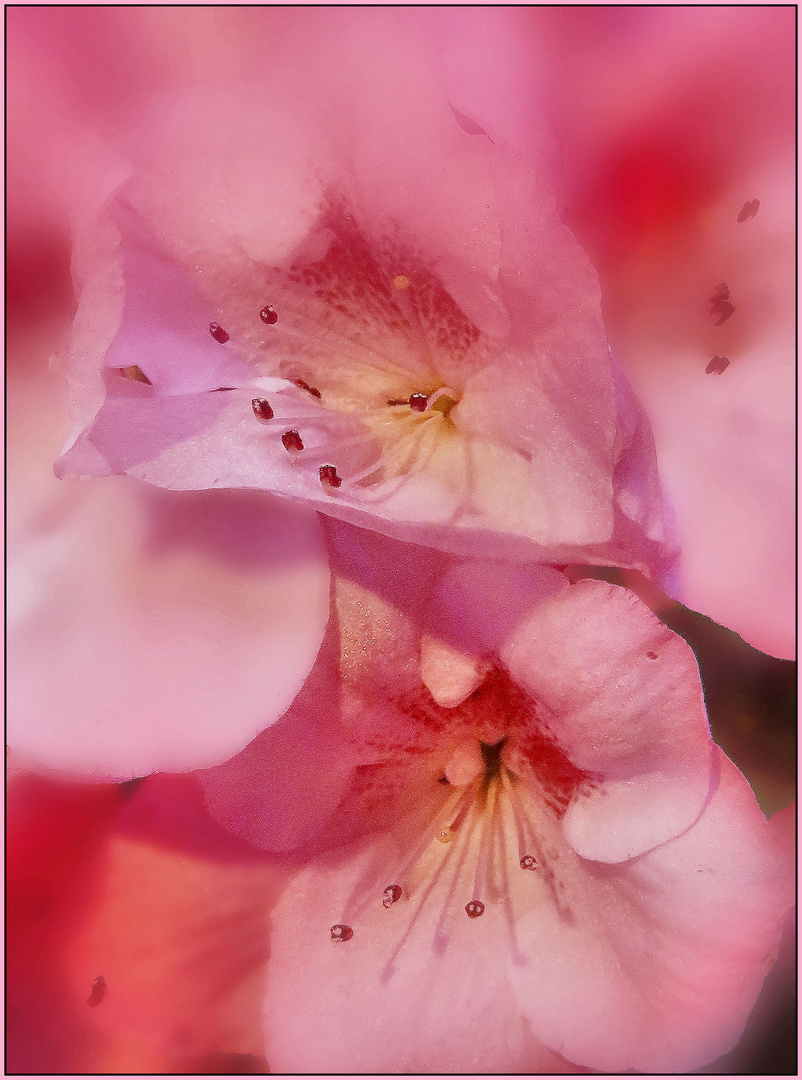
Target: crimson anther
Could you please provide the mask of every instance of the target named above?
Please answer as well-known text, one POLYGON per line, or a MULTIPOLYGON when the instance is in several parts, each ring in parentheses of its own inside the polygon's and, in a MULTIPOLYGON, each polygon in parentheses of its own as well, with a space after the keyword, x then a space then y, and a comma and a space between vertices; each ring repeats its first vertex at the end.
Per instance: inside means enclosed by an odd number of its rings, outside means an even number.
POLYGON ((383 891, 383 898, 382 903, 385 908, 389 908, 401 898, 402 894, 402 887, 396 884, 393 884, 386 887, 383 891))

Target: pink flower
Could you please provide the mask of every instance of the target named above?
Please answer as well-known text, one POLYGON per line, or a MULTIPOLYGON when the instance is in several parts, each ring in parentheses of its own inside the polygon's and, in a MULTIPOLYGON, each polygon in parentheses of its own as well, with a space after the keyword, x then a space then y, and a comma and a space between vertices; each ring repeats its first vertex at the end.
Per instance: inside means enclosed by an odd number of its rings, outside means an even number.
POLYGON ((285 719, 233 761, 201 775, 208 808, 232 831, 272 851, 300 848, 306 863, 273 911, 265 1013, 267 1058, 273 1070, 291 1072, 560 1072, 577 1065, 603 1071, 683 1072, 706 1064, 735 1045, 778 946, 783 918, 792 900, 790 864, 741 775, 710 739, 695 659, 689 649, 626 590, 590 580, 569 587, 556 571, 483 566, 482 575, 438 568, 436 558, 339 525, 332 530, 337 627, 321 655, 319 678, 341 678, 339 694, 321 704, 317 688, 302 692, 285 719), (305 774, 287 768, 286 750, 307 729, 327 737, 305 774), (492 599, 525 594, 516 611, 492 599), (463 621, 470 606, 488 618, 463 621))
POLYGON ((674 507, 681 549, 682 601, 733 629, 758 648, 778 656, 795 656, 794 546, 795 358, 794 11, 778 6, 542 8, 533 15, 548 46, 543 53, 553 91, 549 104, 562 154, 566 218, 599 272, 609 337, 654 427, 661 473, 674 507), (735 311, 721 324, 710 303, 718 285, 726 284, 735 311), (713 361, 717 355, 729 362, 721 375, 713 361))
POLYGON ((273 1072, 531 1071, 685 1071, 718 1056, 736 1042, 777 945, 784 913, 791 901, 792 848, 759 811, 746 782, 709 739, 694 656, 627 591, 595 581, 568 587, 554 570, 493 566, 495 588, 477 597, 475 574, 452 559, 333 523, 336 616, 311 677, 286 716, 229 763, 194 777, 146 778, 111 824, 90 884, 91 898, 58 946, 71 1017, 87 1031, 79 1069, 91 1071, 196 1071, 216 1053, 232 1072, 236 1054, 265 1059, 273 1072), (99 974, 107 986, 102 1005, 85 1009, 99 974), (471 693, 464 672, 484 669, 484 683, 471 693), (249 845, 221 830, 202 809, 201 790, 209 811, 249 845), (462 620, 472 604, 485 608, 487 619, 462 620), (267 985, 263 1034, 257 1013, 267 985))
POLYGON ((58 470, 63 477, 126 473, 170 489, 261 488, 345 519, 445 550, 521 558, 616 563, 661 572, 671 554, 648 426, 609 351, 602 323, 595 273, 555 212, 542 167, 509 152, 451 107, 428 42, 410 18, 374 11, 355 19, 330 12, 288 34, 285 52, 255 79, 198 88, 162 109, 128 150, 133 175, 113 196, 93 250, 66 369, 76 401, 76 423, 58 470))

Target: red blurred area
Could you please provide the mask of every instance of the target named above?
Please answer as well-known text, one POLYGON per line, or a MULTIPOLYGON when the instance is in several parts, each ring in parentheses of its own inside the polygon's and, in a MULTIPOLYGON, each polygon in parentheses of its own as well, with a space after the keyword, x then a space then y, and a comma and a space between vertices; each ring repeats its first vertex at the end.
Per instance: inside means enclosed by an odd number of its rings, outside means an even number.
POLYGON ((674 130, 667 128, 657 135, 650 126, 628 132, 620 141, 609 148, 571 210, 571 216, 584 222, 588 235, 599 248, 598 256, 610 261, 627 256, 640 246, 660 242, 670 233, 673 242, 693 228, 694 218, 714 195, 718 180, 711 157, 689 142, 679 123, 674 130))
MULTIPOLYGON (((94 1043, 92 1028, 75 1001, 68 977, 66 947, 90 910, 100 877, 110 829, 125 796, 119 786, 68 784, 32 775, 19 775, 9 783, 7 813, 7 984, 8 998, 6 1064, 10 1073, 54 1073, 91 1071, 94 1043)), ((92 986, 86 986, 87 1001, 92 986)))

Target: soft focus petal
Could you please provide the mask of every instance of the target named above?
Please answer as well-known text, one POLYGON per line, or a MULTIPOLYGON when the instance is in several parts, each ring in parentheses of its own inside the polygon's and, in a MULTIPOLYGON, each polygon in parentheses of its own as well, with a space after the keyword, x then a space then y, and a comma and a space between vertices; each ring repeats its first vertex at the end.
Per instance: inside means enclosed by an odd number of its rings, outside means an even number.
POLYGON ((362 756, 346 745, 340 717, 340 695, 336 624, 330 627, 316 663, 300 692, 279 722, 259 735, 247 747, 223 764, 197 773, 208 812, 228 830, 257 847, 276 852, 288 850, 313 850, 321 833, 326 829, 362 756))
POLYGON ((6 1068, 13 1073, 81 1073, 92 1069, 97 1048, 87 1007, 88 985, 76 999, 70 987, 68 945, 73 933, 81 926, 101 876, 108 834, 123 802, 123 791, 110 785, 74 785, 19 772, 8 780, 6 810, 6 913, 9 931, 6 956, 6 1068))
MULTIPOLYGON (((229 761, 198 773, 208 811, 232 833, 265 850, 315 852, 353 780, 356 769, 382 759, 389 741, 404 757, 403 740, 415 740, 415 729, 395 702, 427 698, 420 677, 420 628, 435 578, 449 559, 436 551, 387 539, 380 534, 324 518, 324 532, 336 577, 328 631, 311 674, 282 720, 229 761), (359 692, 350 692, 348 672, 352 665, 359 692), (371 648, 362 644, 366 634, 370 636, 371 648)), ((348 826, 364 833, 365 821, 360 818, 348 826)))
MULTIPOLYGON (((312 512, 279 504, 262 495, 214 493, 174 495, 133 487, 130 481, 108 480, 95 487, 65 488, 52 478, 43 453, 15 474, 29 485, 12 492, 11 631, 9 643, 9 743, 30 762, 76 774, 122 779, 157 770, 187 770, 223 761, 282 714, 300 688, 317 654, 328 616, 328 568, 318 523, 312 512)), ((51 388, 36 384, 16 399, 20 411, 37 417, 37 424, 12 440, 12 452, 57 439, 58 421, 49 429, 51 388)))
POLYGON ((690 7, 544 8, 533 15, 548 45, 544 58, 551 67, 551 108, 561 145, 568 221, 599 270, 610 339, 652 420, 662 473, 674 503, 683 555, 681 600, 735 630, 756 647, 782 657, 794 655, 794 210, 794 12, 784 7, 690 7), (719 282, 728 284, 735 312, 720 326, 708 302, 719 282), (705 370, 716 355, 730 363, 721 375, 705 370), (758 199, 757 215, 739 220, 743 206, 758 199))
POLYGON ((203 1063, 247 1054, 256 1062, 262 1055, 258 1005, 267 951, 267 918, 282 882, 282 873, 236 842, 205 817, 199 798, 193 803, 190 778, 162 777, 145 779, 116 824, 84 923, 69 940, 69 986, 74 1000, 85 1005, 96 977, 103 975, 105 994, 88 1012, 98 1053, 93 1072, 192 1072, 219 1071, 203 1063))

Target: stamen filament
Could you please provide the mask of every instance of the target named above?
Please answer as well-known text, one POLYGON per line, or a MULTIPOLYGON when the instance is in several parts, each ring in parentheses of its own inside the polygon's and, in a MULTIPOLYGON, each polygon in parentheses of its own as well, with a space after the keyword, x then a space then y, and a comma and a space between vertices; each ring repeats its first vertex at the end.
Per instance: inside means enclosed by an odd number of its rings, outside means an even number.
POLYGON ((293 425, 301 423, 309 423, 320 422, 326 414, 325 410, 321 410, 316 413, 304 415, 300 414, 279 416, 274 413, 270 419, 265 419, 259 418, 263 426, 268 426, 293 425))
MULTIPOLYGON (((382 484, 380 490, 371 492, 360 490, 360 500, 366 504, 381 502, 395 495, 412 479, 416 472, 425 469, 434 452, 436 444, 436 438, 431 439, 428 448, 423 445, 421 438, 416 438, 414 431, 394 447, 394 467, 400 470, 393 487, 388 486, 394 481, 388 480, 382 484), (405 458, 400 458, 400 452, 405 445, 410 446, 405 458), (411 457, 413 461, 408 467, 407 465, 411 457)), ((430 426, 429 431, 436 434, 430 426)))
POLYGON ((502 782, 505 786, 509 794, 518 842, 519 865, 524 869, 534 869, 539 861, 537 857, 540 853, 539 845, 534 827, 527 816, 509 772, 505 769, 502 773, 502 782), (535 867, 529 867, 527 859, 534 859, 535 867), (532 851, 536 851, 536 855, 532 855, 532 851))
POLYGON ((479 850, 474 879, 472 900, 481 901, 489 869, 489 858, 492 854, 491 829, 495 814, 497 794, 497 783, 494 779, 489 786, 487 793, 487 801, 483 813, 481 813, 482 825, 479 850))
POLYGON ((444 899, 442 908, 434 931, 433 944, 436 952, 442 952, 448 941, 443 929, 446 922, 449 909, 456 893, 471 844, 475 828, 482 819, 483 815, 481 806, 475 798, 469 805, 469 810, 473 810, 473 815, 469 827, 463 831, 462 839, 455 846, 455 850, 459 848, 460 854, 451 883, 444 899))
POLYGON ((425 851, 430 847, 432 840, 432 830, 439 819, 450 816, 460 805, 466 794, 454 790, 450 795, 444 806, 439 808, 431 817, 424 828, 422 836, 418 843, 402 865, 400 869, 396 869, 386 880, 396 882, 406 891, 406 883, 410 874, 417 865, 425 851))
POLYGON ((448 827, 449 831, 453 833, 457 832, 471 808, 474 802, 474 793, 479 781, 478 779, 471 782, 465 791, 456 816, 448 827))
POLYGON ((344 449, 351 446, 365 445, 370 442, 370 437, 366 435, 356 435, 352 437, 344 440, 337 440, 336 443, 329 442, 325 443, 304 443, 304 450, 310 453, 317 453, 321 451, 333 451, 339 454, 344 449))
POLYGON ((498 832, 498 845, 499 857, 498 861, 501 877, 500 900, 507 928, 513 960, 517 965, 526 964, 526 958, 518 946, 515 918, 512 903, 508 859, 508 853, 502 814, 496 816, 496 828, 498 832))
MULTIPOLYGON (((412 931, 426 904, 429 897, 442 876, 452 857, 454 852, 461 845, 457 844, 448 848, 445 855, 433 873, 396 947, 387 962, 381 976, 381 981, 386 982, 392 976, 394 963, 412 931)), ((465 847, 470 838, 470 834, 467 835, 465 847)))

